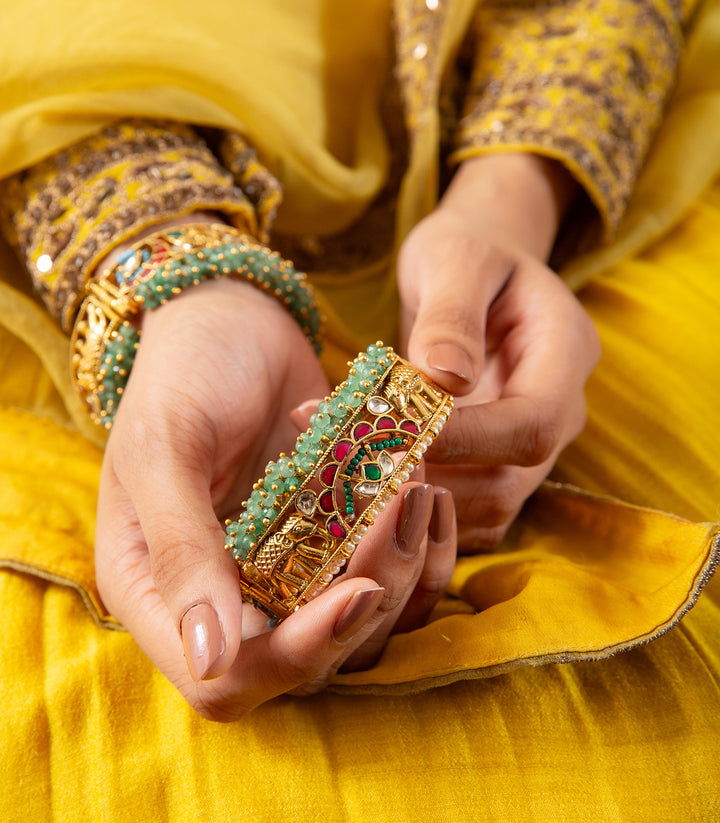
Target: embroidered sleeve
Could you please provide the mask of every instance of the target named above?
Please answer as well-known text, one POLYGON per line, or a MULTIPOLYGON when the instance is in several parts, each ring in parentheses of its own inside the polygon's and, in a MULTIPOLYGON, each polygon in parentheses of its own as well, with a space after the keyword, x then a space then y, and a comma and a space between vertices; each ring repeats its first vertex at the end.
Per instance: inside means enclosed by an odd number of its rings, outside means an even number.
POLYGON ((71 328, 84 283, 100 259, 121 242, 145 228, 171 218, 203 209, 223 213, 235 226, 253 236, 264 237, 280 197, 279 185, 259 163, 254 153, 239 135, 222 134, 218 142, 231 168, 225 168, 196 130, 176 122, 126 121, 109 127, 0 183, 1 222, 4 234, 24 261, 39 294, 67 332, 71 328))
POLYGON ((474 21, 475 55, 469 89, 456 135, 453 163, 478 154, 506 150, 532 151, 560 160, 582 185, 601 215, 606 237, 611 236, 624 213, 631 191, 673 83, 683 39, 682 26, 691 12, 694 0, 549 0, 509 2, 505 0, 487 0, 479 4, 474 21))

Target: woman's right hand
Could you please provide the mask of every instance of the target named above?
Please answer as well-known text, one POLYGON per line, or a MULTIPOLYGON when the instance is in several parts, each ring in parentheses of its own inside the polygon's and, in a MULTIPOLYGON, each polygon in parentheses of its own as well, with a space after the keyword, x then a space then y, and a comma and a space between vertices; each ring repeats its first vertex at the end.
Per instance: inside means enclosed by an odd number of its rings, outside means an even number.
POLYGON ((241 600, 236 563, 224 549, 223 519, 234 517, 268 460, 291 448, 298 433, 288 414, 304 400, 328 394, 320 364, 296 323, 280 304, 248 283, 218 279, 190 289, 144 318, 143 337, 105 452, 99 497, 96 543, 96 571, 99 590, 108 609, 123 623, 150 659, 200 713, 212 719, 231 720, 281 692, 318 690, 341 664, 357 669, 371 664, 394 627, 407 628, 422 621, 449 580, 455 557, 454 516, 450 494, 415 481, 390 503, 351 560, 345 576, 270 632, 265 616, 241 600), (427 531, 436 501, 430 539, 427 531))

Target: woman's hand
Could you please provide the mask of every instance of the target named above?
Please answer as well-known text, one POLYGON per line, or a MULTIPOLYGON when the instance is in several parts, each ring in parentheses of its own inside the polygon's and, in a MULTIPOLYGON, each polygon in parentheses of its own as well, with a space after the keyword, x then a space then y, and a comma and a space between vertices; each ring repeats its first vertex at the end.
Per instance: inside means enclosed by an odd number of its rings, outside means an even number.
POLYGON ((355 668, 371 664, 393 628, 422 620, 451 575, 454 559, 454 519, 450 495, 415 481, 389 505, 352 559, 344 578, 270 632, 264 615, 241 601, 236 564, 224 548, 224 518, 234 517, 268 460, 292 448, 297 432, 288 413, 306 398, 326 395, 328 387, 312 349, 295 322, 279 304, 248 283, 218 280, 196 286, 144 317, 142 342, 107 446, 100 487, 96 544, 96 570, 99 589, 108 609, 128 628, 147 655, 199 712, 213 719, 234 719, 261 702, 288 690, 315 691, 343 663, 355 668), (439 502, 428 538, 434 500, 439 502))
POLYGON ((458 408, 428 456, 428 480, 451 489, 457 506, 460 551, 490 548, 502 538, 527 498, 547 476, 561 450, 582 430, 585 419, 584 384, 599 359, 600 349, 596 329, 576 298, 542 262, 550 252, 562 213, 574 194, 571 179, 558 165, 530 155, 486 156, 464 163, 437 209, 414 229, 401 251, 398 272, 408 359, 459 397, 458 408))

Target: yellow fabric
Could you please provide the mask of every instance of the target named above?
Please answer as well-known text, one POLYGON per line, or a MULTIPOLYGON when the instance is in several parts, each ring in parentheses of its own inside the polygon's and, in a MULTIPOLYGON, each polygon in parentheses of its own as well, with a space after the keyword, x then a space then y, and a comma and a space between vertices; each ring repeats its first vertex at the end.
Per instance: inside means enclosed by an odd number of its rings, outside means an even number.
MULTIPOLYGON (((379 665, 369 672, 338 676, 331 692, 311 699, 280 698, 232 727, 211 724, 196 717, 123 632, 111 631, 93 586, 91 548, 99 453, 66 378, 67 347, 56 326, 23 290, 21 273, 2 255, 0 293, 2 362, 0 426, 0 599, 3 621, 0 664, 2 779, 0 819, 145 821, 302 819, 393 820, 651 821, 720 818, 716 764, 720 755, 720 580, 712 578, 690 613, 665 635, 653 641, 693 603, 715 559, 720 457, 717 435, 720 195, 718 184, 694 207, 691 202, 718 172, 718 74, 711 55, 720 53, 720 1, 706 2, 669 123, 679 109, 713 151, 699 160, 689 124, 662 134, 647 168, 664 174, 642 180, 635 220, 615 248, 577 266, 573 283, 594 279, 580 294, 600 329, 605 355, 589 386, 590 418, 587 430, 561 459, 555 477, 602 496, 547 485, 529 506, 502 552, 459 562, 452 590, 427 628, 393 639, 379 665), (681 224, 643 253, 625 260, 685 214, 681 224), (598 663, 587 661, 630 645, 634 648, 598 663), (568 665, 521 665, 567 659, 568 665)), ((121 114, 161 116, 247 128, 271 160, 283 159, 288 223, 318 233, 349 224, 382 184, 387 155, 373 104, 386 67, 387 6, 377 0, 360 16, 352 4, 273 2, 248 4, 248 18, 233 31, 226 25, 238 4, 107 2, 102 12, 71 0, 49 5, 34 0, 5 10, 0 68, 8 85, 0 109, 0 174, 9 173, 121 114), (247 36, 253 24, 271 20, 277 41, 269 44, 247 36), (18 33, 29 19, 44 50, 31 52, 18 33), (361 55, 366 70, 355 77, 343 54, 361 55), (241 82, 267 67, 268 84, 241 82), (130 22, 139 19, 148 27, 142 36, 130 22)), ((399 237, 432 203, 438 123, 430 95, 418 99, 397 218, 399 237)), ((437 37, 442 63, 459 38, 473 4, 447 2, 437 37)), ((355 336, 338 324, 333 332, 336 356, 355 336)), ((392 291, 392 282, 368 269, 374 287, 392 291)))
POLYGON ((361 15, 352 4, 286 0, 263 3, 219 0, 207 4, 169 0, 107 0, 100 14, 83 0, 69 0, 48 4, 42 0, 30 0, 4 9, 0 19, 2 95, 0 102, 0 177, 4 177, 97 130, 111 120, 132 115, 180 120, 238 129, 257 141, 280 173, 288 198, 279 221, 296 231, 329 232, 344 227, 357 216, 380 187, 388 156, 375 100, 386 72, 390 0, 365 0, 361 15))
POLYGON ((582 184, 599 211, 607 237, 612 237, 625 211, 637 174, 674 82, 683 39, 682 27, 693 4, 680 5, 662 0, 634 3, 621 0, 573 0, 561 4, 535 3, 511 4, 487 0, 479 4, 474 23, 477 55, 456 138, 458 146, 452 158, 456 162, 479 153, 517 150, 534 151, 560 160, 582 184))
POLYGON ((131 121, 104 130, 0 183, 0 219, 5 237, 16 247, 48 309, 70 333, 84 282, 108 251, 140 231, 182 213, 205 210, 224 212, 236 227, 256 237, 260 227, 252 204, 194 130, 185 124, 131 121), (45 257, 46 267, 37 266, 40 259, 45 257))
POLYGON ((597 275, 616 263, 642 250, 673 227, 714 178, 720 168, 720 15, 720 1, 707 0, 698 7, 690 32, 675 91, 639 178, 630 204, 613 243, 577 259, 562 271, 566 282, 576 291, 597 275))
MULTIPOLYGON (((75 590, 57 584, 65 574, 91 589, 90 545, 99 453, 76 435, 26 412, 2 409, 0 429, 0 520, 3 546, 22 554, 25 570, 55 562, 53 579, 18 573, 19 565, 0 574, 3 632, 0 648, 0 688, 5 700, 0 729, 4 765, 0 806, 1 819, 142 821, 314 819, 361 821, 632 821, 716 820, 720 815, 716 766, 720 752, 720 578, 712 579, 688 616, 665 636, 603 661, 517 668, 502 675, 407 695, 351 695, 354 674, 336 682, 346 693, 274 700, 235 725, 215 725, 199 718, 143 656, 127 634, 99 627, 75 590)), ((606 355, 590 385, 591 426, 558 467, 568 478, 594 477, 603 492, 632 490, 637 504, 677 506, 698 518, 716 517, 720 448, 714 433, 720 386, 706 377, 717 370, 715 338, 720 301, 714 288, 720 257, 720 188, 718 184, 670 237, 637 260, 615 267, 584 293, 584 301, 600 328, 606 355), (660 350, 651 370, 643 363, 628 394, 628 339, 637 347, 660 350), (657 334, 658 308, 667 315, 685 318, 682 335, 657 334), (623 420, 609 443, 602 425, 616 414, 623 420), (676 461, 679 449, 690 462, 676 461)), ((592 515, 599 501, 570 492, 535 502, 519 535, 544 534, 537 547, 524 546, 460 564, 454 589, 485 609, 476 616, 438 618, 429 629, 442 633, 444 655, 475 633, 491 667, 498 661, 497 648, 540 635, 534 619, 570 637, 583 629, 586 607, 611 622, 631 612, 616 613, 609 600, 614 585, 629 592, 640 583, 637 607, 681 582, 696 579, 707 551, 708 529, 655 512, 610 504, 602 520, 592 515), (558 596, 563 577, 573 572, 587 597, 570 612, 558 596), (599 585, 596 575, 612 559, 617 578, 599 585), (573 523, 584 524, 580 542, 560 540, 573 523), (503 637, 493 637, 503 608, 508 616, 503 637), (642 553, 627 539, 644 531, 642 553), (484 627, 482 631, 459 630, 460 621, 484 627), (694 577, 678 561, 682 557, 696 570, 694 577), (652 559, 655 571, 634 560, 652 559)), ((410 636, 396 638, 387 653, 401 657, 410 636)), ((418 662, 437 651, 431 642, 417 654, 418 662)), ((388 668, 387 654, 374 676, 388 668)))

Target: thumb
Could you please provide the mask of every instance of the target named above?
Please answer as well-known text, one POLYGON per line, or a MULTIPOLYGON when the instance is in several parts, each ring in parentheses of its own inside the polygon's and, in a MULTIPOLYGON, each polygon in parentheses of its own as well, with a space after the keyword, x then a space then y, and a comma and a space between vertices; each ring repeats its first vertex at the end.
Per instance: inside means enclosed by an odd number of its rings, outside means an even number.
POLYGON ((398 261, 398 275, 408 337, 407 354, 412 363, 426 373, 445 389, 456 395, 468 395, 475 387, 484 367, 486 320, 488 309, 508 273, 508 266, 492 248, 469 235, 451 231, 452 227, 431 217, 420 223, 406 241, 398 261))
POLYGON ((171 648, 178 650, 178 634, 190 675, 195 681, 221 676, 232 664, 240 648, 242 603, 236 564, 224 548, 224 531, 216 517, 211 498, 209 481, 202 470, 185 464, 181 466, 171 459, 153 460, 151 469, 146 465, 123 479, 124 491, 132 501, 146 547, 151 579, 144 585, 151 586, 157 597, 156 619, 147 609, 136 615, 131 608, 118 616, 160 669, 171 648))

